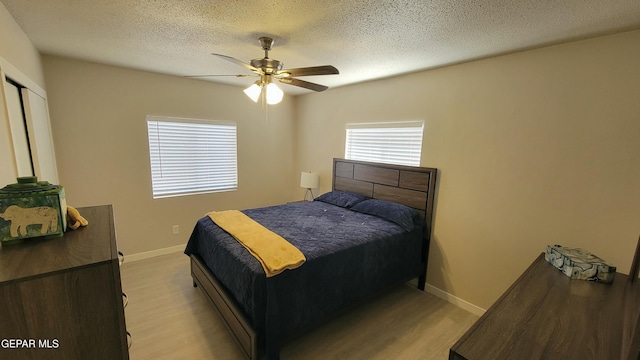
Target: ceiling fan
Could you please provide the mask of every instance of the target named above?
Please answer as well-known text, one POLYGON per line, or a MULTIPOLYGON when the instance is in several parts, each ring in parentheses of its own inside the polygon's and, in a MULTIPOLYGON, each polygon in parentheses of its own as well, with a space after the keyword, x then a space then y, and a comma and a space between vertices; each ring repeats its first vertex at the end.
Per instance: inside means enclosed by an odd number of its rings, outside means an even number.
POLYGON ((260 37, 258 40, 265 53, 264 57, 251 60, 249 64, 229 56, 220 54, 213 53, 212 55, 239 65, 253 72, 253 75, 207 75, 187 76, 191 77, 228 76, 244 77, 258 76, 259 80, 243 91, 256 103, 262 93, 267 104, 276 104, 281 101, 283 94, 282 90, 278 88, 274 82, 274 79, 282 83, 300 87, 319 92, 326 90, 327 86, 322 85, 298 79, 297 76, 303 76, 324 75, 339 74, 339 71, 334 66, 328 65, 301 68, 283 69, 283 63, 277 60, 269 58, 268 53, 271 49, 274 43, 274 39, 267 37, 260 37))

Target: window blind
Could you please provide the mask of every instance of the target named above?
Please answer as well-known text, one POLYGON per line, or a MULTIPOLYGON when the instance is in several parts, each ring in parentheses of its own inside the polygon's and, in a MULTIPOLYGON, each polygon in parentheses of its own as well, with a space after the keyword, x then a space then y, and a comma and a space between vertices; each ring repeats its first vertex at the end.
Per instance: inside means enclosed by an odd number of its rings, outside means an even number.
POLYGON ((163 118, 147 116, 147 121, 151 169, 153 198, 158 198, 212 192, 237 190, 237 144, 236 123, 228 122, 188 119, 163 118))
POLYGON ((346 133, 345 158, 347 159, 387 163, 393 164, 413 166, 420 166, 421 149, 423 130, 423 122, 404 122, 400 123, 347 124, 346 133))

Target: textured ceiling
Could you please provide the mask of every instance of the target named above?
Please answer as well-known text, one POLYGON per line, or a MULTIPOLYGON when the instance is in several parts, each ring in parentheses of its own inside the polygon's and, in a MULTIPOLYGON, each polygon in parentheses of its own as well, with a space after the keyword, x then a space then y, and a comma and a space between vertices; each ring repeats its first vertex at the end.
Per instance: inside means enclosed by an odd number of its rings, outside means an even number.
MULTIPOLYGON (((204 74, 248 74, 242 67, 215 57, 209 53, 225 54, 246 62, 264 55, 256 39, 262 35, 276 39, 270 57, 284 62, 286 68, 333 65, 341 71, 339 75, 315 76, 301 78, 333 87, 385 77, 541 46, 640 28, 640 0, 491 0, 463 1, 441 0, 351 0, 347 1, 273 0, 216 1, 212 0, 0 0, 40 52, 180 76, 204 74)), ((254 80, 246 78, 218 77, 209 80, 246 86, 254 80)), ((302 94, 310 91, 284 84, 280 87, 288 94, 302 94)))

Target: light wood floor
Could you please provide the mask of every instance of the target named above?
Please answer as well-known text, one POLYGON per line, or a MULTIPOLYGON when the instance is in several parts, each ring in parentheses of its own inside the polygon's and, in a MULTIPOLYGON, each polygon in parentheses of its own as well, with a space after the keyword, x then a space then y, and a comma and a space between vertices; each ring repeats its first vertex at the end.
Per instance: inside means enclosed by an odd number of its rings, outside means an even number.
MULTIPOLYGON (((281 360, 350 359, 448 359, 448 350, 478 318, 474 315, 434 296, 407 284, 398 287, 362 306, 331 321, 314 331, 300 337, 282 348, 281 360)), ((241 352, 218 315, 200 289, 192 286, 188 257, 181 252, 129 263, 125 262, 121 267, 122 287, 130 299, 125 310, 127 328, 132 335, 133 344, 130 349, 131 360, 182 359, 196 360, 200 359, 227 360, 243 359, 241 352)))

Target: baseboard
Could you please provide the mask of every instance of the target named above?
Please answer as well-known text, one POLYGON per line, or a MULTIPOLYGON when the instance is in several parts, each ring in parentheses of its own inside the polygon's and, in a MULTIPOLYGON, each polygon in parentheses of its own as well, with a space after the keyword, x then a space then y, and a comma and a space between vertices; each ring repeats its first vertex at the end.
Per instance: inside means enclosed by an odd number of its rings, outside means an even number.
POLYGON ((182 244, 184 245, 179 245, 171 247, 159 249, 151 251, 139 253, 128 255, 125 254, 125 262, 132 262, 146 259, 158 256, 170 254, 178 252, 183 252, 187 244, 182 244))
POLYGON ((442 290, 427 283, 425 286, 425 291, 436 296, 478 316, 482 316, 486 311, 486 310, 457 297, 442 290))
MULTIPOLYGON (((481 316, 487 311, 479 307, 455 296, 427 283, 425 286, 425 291, 476 315, 481 316)), ((125 256, 125 261, 132 262, 146 259, 158 256, 170 254, 184 251, 186 244, 170 247, 125 256)))

